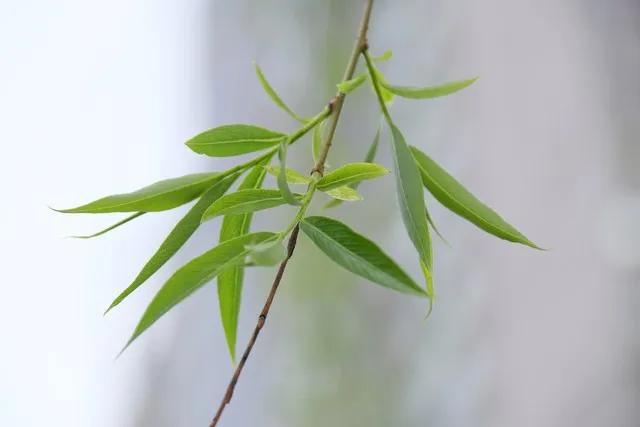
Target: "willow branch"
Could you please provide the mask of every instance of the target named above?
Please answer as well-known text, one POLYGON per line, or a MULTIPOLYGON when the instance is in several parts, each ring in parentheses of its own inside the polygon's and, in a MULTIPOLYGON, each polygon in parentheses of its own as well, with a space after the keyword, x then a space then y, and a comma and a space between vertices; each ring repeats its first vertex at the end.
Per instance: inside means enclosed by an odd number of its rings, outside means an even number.
MULTIPOLYGON (((216 413, 209 427, 216 427, 226 406, 230 403, 236 386, 247 360, 265 323, 288 262, 292 256, 296 245, 299 228, 297 224, 292 231, 288 241, 287 257, 281 262, 266 301, 260 314, 253 332, 246 348, 236 368, 216 413)), ((326 159, 331 147, 346 95, 339 91, 329 104, 328 108, 331 114, 331 121, 324 141, 323 148, 314 167, 312 172, 322 176, 324 172, 326 159)), ((366 0, 364 12, 360 25, 356 42, 344 74, 343 81, 352 79, 360 56, 367 48, 367 33, 373 4, 373 0, 366 0)))

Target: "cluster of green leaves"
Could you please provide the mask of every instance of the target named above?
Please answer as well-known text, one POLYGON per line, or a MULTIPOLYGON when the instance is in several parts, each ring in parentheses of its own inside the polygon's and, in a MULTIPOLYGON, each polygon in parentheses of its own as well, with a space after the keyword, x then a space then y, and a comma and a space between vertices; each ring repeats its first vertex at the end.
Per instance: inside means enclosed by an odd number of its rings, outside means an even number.
POLYGON ((472 84, 476 79, 451 82, 436 86, 419 88, 391 85, 374 63, 391 59, 390 51, 374 59, 365 51, 366 72, 337 86, 342 94, 356 90, 369 80, 379 102, 384 117, 362 162, 347 163, 323 175, 302 173, 286 166, 288 147, 310 132, 313 157, 315 163, 322 148, 322 125, 332 112, 329 106, 313 117, 306 118, 297 114, 286 104, 269 83, 261 69, 256 64, 256 74, 266 92, 276 105, 301 124, 300 129, 288 134, 252 125, 240 124, 225 125, 204 131, 185 143, 195 153, 216 157, 234 156, 262 151, 258 156, 224 171, 200 173, 164 180, 130 193, 108 196, 75 208, 59 210, 68 213, 101 213, 128 212, 132 215, 97 233, 82 238, 96 237, 147 213, 169 210, 197 200, 177 223, 131 283, 114 299, 107 311, 118 305, 163 266, 187 241, 203 221, 222 216, 218 244, 178 269, 163 285, 149 304, 128 342, 127 346, 169 310, 212 279, 217 278, 221 318, 231 356, 235 357, 236 337, 245 267, 277 265, 287 256, 283 241, 296 225, 328 257, 343 268, 372 282, 403 293, 430 298, 430 307, 434 297, 432 276, 433 258, 430 230, 433 226, 424 200, 424 187, 444 206, 487 232, 500 238, 537 248, 534 244, 473 195, 432 159, 417 148, 409 145, 391 118, 388 107, 396 96, 412 99, 426 99, 452 94, 472 84), (331 200, 325 207, 334 207, 345 201, 363 200, 356 188, 361 182, 382 177, 390 171, 375 162, 384 121, 390 130, 393 164, 399 208, 407 233, 417 252, 418 260, 424 274, 425 284, 421 286, 375 243, 334 218, 305 215, 316 192, 327 194, 331 200), (288 226, 279 232, 251 231, 252 215, 257 212, 289 204, 297 207, 297 213, 288 226), (262 188, 266 174, 275 175, 276 188, 262 188), (293 192, 289 186, 305 186, 305 192, 293 192), (229 192, 241 175, 245 176, 233 191, 229 192), (279 164, 270 164, 276 157, 279 164))

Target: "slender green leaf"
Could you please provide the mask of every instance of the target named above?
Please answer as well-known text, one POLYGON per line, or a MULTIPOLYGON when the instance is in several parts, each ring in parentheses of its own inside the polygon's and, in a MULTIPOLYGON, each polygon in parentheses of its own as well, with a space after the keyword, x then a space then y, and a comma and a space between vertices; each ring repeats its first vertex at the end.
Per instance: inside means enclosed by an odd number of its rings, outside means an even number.
POLYGON ((421 173, 424 185, 434 196, 437 200, 450 210, 471 222, 480 228, 493 235, 502 239, 526 245, 537 249, 541 249, 503 219, 494 211, 480 201, 461 184, 427 155, 415 147, 411 147, 413 155, 421 173))
POLYGON ((300 223, 301 230, 332 260, 346 269, 373 282, 394 290, 415 295, 426 296, 425 291, 418 285, 388 256, 373 242, 353 230, 346 225, 334 219, 318 216, 304 218, 300 223))
MULTIPOLYGON (((219 304, 222 324, 225 332, 225 336, 232 360, 235 361, 235 348, 244 274, 244 269, 240 266, 232 266, 222 271, 217 277, 219 304)), ((252 217, 252 213, 224 216, 220 230, 220 243, 249 233, 252 217)), ((254 189, 260 188, 266 174, 264 166, 270 159, 266 159, 263 163, 255 166, 247 175, 238 187, 239 190, 254 189)))
POLYGON ((314 127, 312 138, 312 152, 314 164, 318 162, 319 157, 322 150, 322 130, 324 122, 323 122, 314 127))
POLYGON ((387 50, 382 54, 381 55, 372 57, 373 60, 377 62, 383 62, 387 61, 391 59, 393 55, 393 53, 391 50, 387 50))
POLYGON ((185 175, 184 176, 160 181, 131 193, 119 194, 105 197, 75 208, 56 210, 64 213, 101 213, 124 212, 154 212, 172 209, 191 201, 199 196, 215 182, 221 178, 220 173, 216 172, 185 175))
POLYGON ((317 188, 322 191, 326 191, 365 180, 374 179, 387 174, 389 171, 385 168, 377 164, 360 162, 361 163, 350 163, 342 166, 322 177, 317 183, 317 188))
MULTIPOLYGON (((379 125, 373 140, 367 152, 365 157, 364 162, 368 163, 372 163, 375 159, 379 143, 381 131, 381 125, 379 125)), ((340 198, 335 198, 324 206, 325 209, 330 208, 337 206, 343 202, 340 198)), ((359 185, 358 181, 357 183, 353 184, 352 189, 356 190, 359 185)), ((355 200, 361 200, 359 198, 355 200)))
POLYGON ((359 201, 363 199, 361 195, 353 188, 347 186, 343 186, 326 191, 326 194, 333 198, 334 200, 345 201, 359 201))
POLYGON ((356 89, 360 86, 367 80, 368 76, 367 74, 361 74, 356 77, 352 79, 344 81, 336 85, 339 91, 340 92, 346 94, 350 93, 356 89))
POLYGON ((434 222, 430 214, 428 209, 425 209, 425 212, 428 223, 438 236, 446 245, 450 246, 449 242, 447 241, 439 231, 434 222))
MULTIPOLYGON (((234 215, 253 212, 279 206, 286 203, 280 191, 275 189, 244 189, 224 196, 212 203, 201 217, 203 222, 214 217, 222 215, 234 215)), ((294 196, 299 199, 303 196, 297 192, 294 196)))
POLYGON ((164 314, 199 288, 211 280, 222 271, 231 266, 242 263, 251 250, 247 245, 255 245, 270 239, 274 239, 277 235, 270 232, 256 232, 258 233, 247 234, 224 242, 190 261, 174 273, 161 288, 152 300, 142 316, 131 337, 125 346, 125 349, 139 336, 164 314))
POLYGON ((202 215, 208 206, 224 194, 237 178, 237 174, 228 177, 212 185, 185 215, 174 227, 151 258, 147 262, 129 286, 115 298, 105 313, 116 306, 141 285, 168 261, 184 244, 199 226, 202 215))
MULTIPOLYGON (((293 184, 308 184, 311 182, 311 178, 302 174, 300 172, 290 168, 286 168, 286 178, 288 183, 293 184)), ((280 166, 274 165, 270 165, 265 167, 267 172, 277 177, 279 176, 281 170, 280 166)))
POLYGON ((287 170, 286 163, 288 142, 287 140, 283 140, 280 145, 278 152, 278 157, 280 164, 280 172, 277 178, 277 184, 280 191, 285 202, 291 205, 298 205, 301 203, 293 194, 290 189, 287 182, 287 176, 286 172, 287 170))
POLYGON ((448 82, 440 85, 427 87, 419 87, 397 86, 388 84, 386 81, 382 81, 383 87, 394 94, 405 98, 416 99, 426 99, 439 97, 451 94, 459 91, 473 84, 478 78, 464 80, 448 82))
POLYGON ((287 136, 282 133, 251 125, 239 124, 225 125, 208 130, 197 135, 185 143, 192 150, 197 153, 215 157, 225 157, 239 155, 257 151, 277 146, 287 136))
POLYGON ((70 236, 73 238, 83 239, 87 239, 99 236, 104 234, 140 216, 146 212, 137 212, 106 228, 90 235, 82 235, 70 236))
POLYGON ((293 111, 280 97, 267 80, 264 74, 258 64, 254 62, 255 70, 257 76, 263 88, 267 94, 275 104, 283 110, 294 119, 301 123, 305 123, 308 119, 300 116, 293 111))
POLYGON ((427 219, 425 213, 426 209, 420 173, 413 158, 412 154, 401 132, 393 123, 389 123, 392 133, 393 158, 396 180, 396 187, 402 218, 410 238, 420 257, 429 269, 432 267, 432 251, 427 219))

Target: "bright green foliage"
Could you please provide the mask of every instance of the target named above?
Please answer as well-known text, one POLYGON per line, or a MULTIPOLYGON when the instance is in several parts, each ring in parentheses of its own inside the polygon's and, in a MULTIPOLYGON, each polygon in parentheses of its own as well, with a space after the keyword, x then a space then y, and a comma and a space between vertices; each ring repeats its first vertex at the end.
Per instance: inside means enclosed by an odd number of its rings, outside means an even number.
POLYGON ((314 127, 312 134, 312 155, 314 164, 317 163, 319 157, 322 149, 322 131, 324 122, 314 127))
MULTIPOLYGON (((225 336, 232 360, 235 360, 235 348, 244 274, 244 268, 240 266, 232 266, 221 272, 217 277, 217 285, 220 311, 222 324, 225 332, 225 336)), ((246 213, 237 215, 225 215, 220 228, 220 243, 249 233, 253 213, 246 213)), ((239 186, 238 190, 256 189, 261 187, 266 171, 263 164, 258 164, 248 173, 239 186)))
MULTIPOLYGON (((234 215, 253 212, 271 208, 286 204, 286 202, 279 190, 273 189, 244 189, 224 196, 212 203, 202 216, 202 222, 214 217, 222 215, 234 215)), ((301 198, 302 194, 295 194, 294 197, 301 198)))
POLYGON ((274 233, 266 232, 257 232, 259 233, 246 234, 231 240, 226 241, 190 261, 175 272, 161 288, 146 309, 127 344, 127 346, 170 309, 213 278, 228 267, 241 264, 250 252, 250 245, 255 245, 277 237, 274 233))
MULTIPOLYGON (((368 163, 372 163, 375 159, 379 143, 381 131, 381 126, 379 126, 376 132, 373 140, 365 156, 364 162, 368 163)), ((325 208, 329 208, 337 206, 344 201, 339 198, 335 198, 325 205, 325 208)), ((360 182, 356 182, 358 183, 353 184, 351 188, 345 187, 349 189, 356 190, 360 182)), ((360 198, 354 200, 360 200, 360 198)))
POLYGON ((390 92, 401 97, 413 99, 426 99, 444 96, 457 92, 469 86, 475 82, 478 78, 448 82, 440 85, 420 88, 415 87, 399 86, 391 85, 385 82, 382 83, 383 87, 390 92))
POLYGON ((419 286, 389 257, 374 243, 337 220, 320 216, 306 217, 300 224, 300 228, 313 242, 319 248, 332 260, 346 269, 373 282, 394 290, 415 295, 426 296, 425 291, 419 286))
POLYGON ((293 111, 281 98, 276 92, 267 80, 258 64, 254 63, 256 74, 263 88, 268 95, 274 103, 288 114, 294 119, 302 123, 303 123, 309 120, 300 116, 293 111))
POLYGON ((372 57, 373 60, 377 62, 384 62, 389 60, 393 57, 393 53, 392 50, 386 50, 384 53, 378 56, 376 56, 372 57))
MULTIPOLYGON (((95 237, 114 229, 146 213, 172 209, 197 199, 195 203, 175 226, 129 286, 115 299, 107 311, 116 306, 154 274, 182 247, 203 221, 223 215, 218 245, 178 269, 161 288, 146 309, 127 346, 164 314, 200 287, 216 277, 222 324, 231 358, 235 360, 235 350, 245 267, 253 266, 274 266, 288 257, 283 241, 299 225, 300 229, 324 253, 338 265, 374 283, 407 294, 429 298, 430 311, 435 297, 433 282, 433 259, 430 227, 439 234, 426 207, 423 186, 444 206, 491 234, 503 239, 539 248, 475 197, 423 152, 409 145, 391 117, 389 108, 396 95, 413 99, 426 99, 452 94, 472 84, 476 79, 449 82, 438 86, 418 88, 392 85, 374 63, 392 59, 391 50, 373 59, 365 48, 361 53, 366 61, 366 72, 353 77, 355 69, 350 65, 345 81, 338 83, 338 96, 313 117, 305 118, 295 113, 274 90, 257 64, 255 70, 262 87, 274 103, 302 125, 296 130, 287 134, 248 124, 225 125, 204 131, 185 143, 195 153, 216 157, 228 157, 266 150, 252 159, 223 171, 194 174, 161 181, 131 193, 109 196, 78 207, 60 211, 70 213, 96 213, 129 212, 134 213, 100 232, 79 238, 95 237), (337 206, 344 201, 363 200, 356 189, 363 180, 372 180, 388 173, 387 168, 374 163, 384 122, 389 126, 396 197, 401 217, 408 236, 416 250, 425 285, 420 286, 376 244, 335 219, 306 215, 316 193, 323 192, 333 199, 325 207, 337 206), (367 81, 378 99, 383 118, 363 162, 343 164, 334 170, 319 160, 329 149, 333 132, 322 140, 324 122, 341 107, 344 96, 357 90, 367 81), (295 205, 297 213, 285 229, 277 233, 265 231, 250 233, 253 213, 286 204, 295 205), (310 132, 314 172, 308 175, 286 167, 288 147, 310 132), (262 189, 266 172, 276 176, 278 188, 262 189), (305 185, 304 194, 292 192, 288 184, 305 185), (242 174, 247 174, 235 191, 225 194, 242 174), (277 153, 278 165, 270 164, 277 153)), ((386 197, 378 192, 375 203, 386 197)))
POLYGON ((216 181, 222 177, 218 172, 185 175, 181 177, 160 181, 131 193, 119 194, 105 197, 75 208, 58 210, 64 213, 101 213, 124 212, 156 212, 175 208, 191 201, 199 196, 216 181))
POLYGON ((388 82, 386 77, 378 68, 374 67, 373 72, 377 81, 381 83, 380 87, 378 88, 383 99, 385 103, 392 103, 395 97, 394 93, 385 88, 387 84, 388 86, 388 82))
POLYGON ((346 94, 350 93, 356 89, 364 83, 368 78, 366 74, 362 74, 354 78, 343 82, 342 82, 337 85, 338 90, 342 93, 346 94))
POLYGON ((238 124, 233 125, 225 125, 211 129, 197 135, 185 143, 187 146, 196 153, 216 157, 226 157, 240 155, 265 149, 279 145, 286 137, 284 134, 252 125, 238 124))
POLYGON ((106 311, 107 312, 117 305, 148 279, 172 257, 186 242, 192 234, 196 231, 200 224, 201 217, 208 206, 224 194, 237 178, 237 175, 233 175, 218 182, 209 188, 201 198, 185 215, 175 226, 167 236, 154 254, 147 262, 131 284, 114 300, 106 311))
POLYGON ((480 201, 461 184, 424 153, 415 147, 411 147, 413 155, 422 175, 423 184, 434 196, 439 202, 452 211, 489 233, 502 239, 526 245, 537 249, 541 249, 504 220, 494 211, 480 201))
POLYGON ((350 163, 342 166, 322 177, 317 183, 317 188, 322 191, 326 191, 340 187, 356 183, 365 180, 374 179, 386 175, 389 171, 385 168, 379 165, 372 163, 350 163))

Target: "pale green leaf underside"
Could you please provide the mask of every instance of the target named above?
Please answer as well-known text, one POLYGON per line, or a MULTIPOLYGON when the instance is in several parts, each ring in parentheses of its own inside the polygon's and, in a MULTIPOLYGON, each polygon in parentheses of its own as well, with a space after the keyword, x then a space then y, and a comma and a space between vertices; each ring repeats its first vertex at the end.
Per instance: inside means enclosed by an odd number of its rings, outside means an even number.
POLYGON ((182 301, 196 290, 211 280, 226 268, 243 262, 250 250, 247 246, 259 244, 269 239, 273 239, 276 235, 270 232, 257 232, 226 241, 190 261, 175 272, 161 288, 152 300, 142 316, 131 337, 127 343, 125 349, 139 336, 170 309, 182 301))
POLYGON ((217 180, 222 177, 217 171, 208 173, 197 173, 160 181, 130 193, 119 194, 105 197, 75 208, 58 210, 64 213, 102 213, 125 212, 154 212, 172 209, 191 201, 199 196, 217 180))
MULTIPOLYGON (((290 168, 286 168, 286 178, 288 183, 293 184, 308 184, 311 182, 311 178, 300 173, 300 172, 290 168)), ((281 169, 280 166, 274 165, 265 166, 266 171, 272 175, 277 177, 280 173, 281 169)))
POLYGON ((256 74, 263 88, 272 101, 294 119, 302 123, 306 122, 308 119, 298 115, 285 103, 273 88, 266 78, 264 74, 258 64, 254 62, 255 70, 256 74))
POLYGON ((359 162, 361 163, 352 163, 346 164, 323 176, 317 183, 317 188, 322 191, 326 191, 365 180, 374 179, 387 174, 389 171, 379 164, 359 162))
POLYGON ((422 87, 397 86, 388 84, 387 82, 382 82, 384 88, 396 95, 406 98, 415 99, 426 99, 444 96, 457 92, 473 84, 478 78, 448 82, 436 86, 422 87))
POLYGON ((319 216, 304 218, 299 225, 301 229, 314 243, 320 249, 332 260, 349 271, 385 287, 405 293, 421 296, 426 296, 425 291, 418 285, 388 256, 374 243, 337 220, 319 216))
POLYGON ((230 125, 225 125, 208 130, 197 135, 185 143, 192 150, 197 153, 215 157, 225 157, 239 155, 257 151, 277 146, 287 136, 282 133, 251 125, 239 124, 234 124, 230 125))
POLYGON ((180 220, 166 237, 158 249, 143 267, 131 284, 122 292, 114 300, 106 311, 107 312, 117 305, 140 286, 169 260, 184 244, 197 229, 200 224, 201 217, 208 206, 224 194, 237 178, 237 175, 233 175, 216 183, 207 190, 198 201, 180 220))
MULTIPOLYGON (((237 336, 237 330, 241 301, 244 273, 244 269, 240 266, 232 266, 222 271, 217 277, 217 286, 221 319, 227 344, 233 362, 235 359, 235 348, 237 336)), ((223 242, 249 233, 252 217, 252 213, 235 215, 225 215, 222 221, 219 241, 223 242)), ((238 186, 238 190, 255 189, 261 186, 266 173, 263 164, 259 164, 252 169, 238 186)), ((267 159, 265 163, 271 160, 267 159)))
POLYGON ((335 188, 324 192, 335 200, 344 201, 359 201, 363 199, 361 195, 353 188, 346 186, 335 188))
POLYGON ((144 214, 146 212, 137 212, 127 217, 108 227, 95 233, 88 235, 81 235, 69 236, 73 238, 86 239, 93 238, 104 234, 122 225, 123 225, 144 214))
POLYGON ((493 235, 502 239, 523 244, 537 249, 541 249, 503 219, 494 211, 475 197, 460 183, 424 153, 415 147, 411 147, 413 155, 421 173, 424 185, 434 196, 437 200, 450 210, 471 222, 480 228, 493 235))
MULTIPOLYGON (((222 215, 233 215, 254 212, 279 206, 287 203, 278 189, 245 189, 223 196, 212 204, 205 212, 202 217, 202 222, 214 217, 222 215)), ((303 196, 297 193, 293 195, 299 200, 303 196)))
POLYGON ((393 123, 389 123, 392 135, 393 159, 397 194, 403 221, 409 236, 420 257, 430 270, 432 266, 432 255, 431 242, 426 215, 426 208, 422 186, 421 176, 408 145, 399 129, 393 123))

